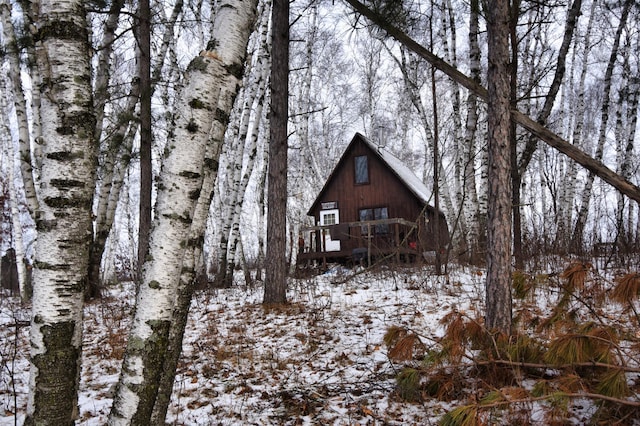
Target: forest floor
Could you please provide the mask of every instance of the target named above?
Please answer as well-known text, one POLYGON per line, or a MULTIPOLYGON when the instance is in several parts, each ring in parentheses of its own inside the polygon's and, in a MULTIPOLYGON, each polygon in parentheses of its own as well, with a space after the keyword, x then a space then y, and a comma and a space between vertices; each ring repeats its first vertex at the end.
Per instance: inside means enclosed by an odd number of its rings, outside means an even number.
MULTIPOLYGON (((356 274, 347 269, 335 268, 324 274, 305 279, 292 279, 288 293, 290 303, 284 307, 267 308, 261 304, 263 288, 238 284, 234 288, 200 291, 194 298, 167 422, 177 425, 293 425, 301 424, 362 425, 433 425, 442 420, 444 414, 459 406, 481 405, 479 396, 474 400, 473 381, 461 381, 456 392, 438 392, 438 398, 432 397, 423 375, 417 394, 411 394, 404 373, 424 368, 427 355, 446 346, 444 342, 454 314, 461 318, 483 318, 485 270, 473 267, 454 266, 446 276, 435 276, 430 268, 386 269, 356 274), (401 331, 400 336, 412 336, 410 347, 400 354, 390 330, 401 331)), ((117 381, 133 304, 133 286, 128 282, 111 287, 107 296, 86 305, 79 425, 104 425, 112 402, 113 388, 117 381)), ((0 300, 2 374, 0 381, 0 425, 21 424, 26 410, 28 377, 28 306, 21 306, 15 298, 4 296, 0 300)), ((530 397, 525 404, 514 404, 506 417, 492 409, 482 424, 505 424, 506 419, 516 419, 523 424, 551 424, 550 419, 563 418, 558 424, 583 424, 593 417, 598 405, 579 398, 572 398, 559 417, 552 401, 530 397)), ((529 319, 548 316, 557 293, 547 288, 539 288, 534 295, 516 303, 514 312, 519 319, 524 311, 529 319)), ((616 320, 616 327, 637 331, 639 323, 621 311, 604 316, 616 320)), ((631 394, 627 399, 638 402, 640 374, 632 371, 625 374, 631 394)), ((638 333, 619 345, 631 350, 630 365, 638 367, 638 333)), ((500 388, 502 395, 506 389, 534 387, 529 377, 513 375, 511 385, 500 388)), ((556 263, 545 276, 558 276, 567 264, 556 263)), ((488 395, 485 387, 478 386, 478 392, 488 395)))

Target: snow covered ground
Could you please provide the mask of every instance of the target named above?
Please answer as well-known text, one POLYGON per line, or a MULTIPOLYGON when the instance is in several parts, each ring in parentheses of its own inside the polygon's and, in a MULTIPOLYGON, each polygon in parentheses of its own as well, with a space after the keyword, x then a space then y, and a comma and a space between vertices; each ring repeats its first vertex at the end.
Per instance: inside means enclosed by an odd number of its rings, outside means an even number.
MULTIPOLYGON (((239 425, 320 424, 343 425, 385 424, 389 425, 436 424, 442 415, 457 404, 430 399, 417 403, 403 401, 396 391, 396 378, 402 366, 390 359, 383 338, 389 327, 397 326, 417 332, 425 344, 434 344, 445 332, 440 320, 451 311, 465 312, 469 317, 482 317, 484 298, 484 270, 456 266, 447 277, 436 277, 429 269, 383 270, 353 275, 353 271, 336 268, 321 276, 290 281, 289 306, 268 309, 261 305, 263 287, 247 288, 240 284, 233 288, 198 292, 194 299, 168 419, 172 425, 239 425)), ((113 387, 117 380, 132 308, 133 290, 131 283, 111 287, 109 296, 86 305, 83 370, 80 394, 80 425, 103 425, 110 409, 113 387)), ((17 424, 21 424, 24 416, 28 378, 27 363, 28 311, 11 298, 0 299, 2 330, 2 378, 0 382, 0 425, 14 424, 17 404, 17 424)), ((536 303, 537 309, 544 309, 543 304, 536 303)))

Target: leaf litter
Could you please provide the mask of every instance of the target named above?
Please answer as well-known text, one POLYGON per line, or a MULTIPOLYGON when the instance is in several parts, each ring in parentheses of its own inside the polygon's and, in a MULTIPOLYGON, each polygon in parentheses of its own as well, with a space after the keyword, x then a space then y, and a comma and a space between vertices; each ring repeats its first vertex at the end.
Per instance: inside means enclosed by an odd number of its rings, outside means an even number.
MULTIPOLYGON (((167 420, 171 425, 437 425, 444 414, 470 401, 442 398, 423 398, 416 394, 408 394, 403 386, 421 379, 415 373, 447 331, 446 316, 482 317, 484 298, 484 272, 478 268, 457 266, 446 276, 434 276, 429 268, 387 269, 355 274, 350 270, 337 267, 317 277, 290 280, 287 305, 270 307, 261 304, 263 288, 243 286, 241 276, 231 289, 210 289, 196 293, 193 299, 167 420), (385 335, 389 330, 398 332, 404 345, 397 360, 385 342, 385 335), (411 346, 416 341, 422 345, 418 351, 411 346)), ((107 296, 85 306, 83 361, 79 400, 81 425, 101 425, 106 422, 119 372, 133 306, 134 288, 130 282, 109 287, 107 296)), ((22 424, 26 410, 28 379, 28 327, 24 325, 29 315, 29 306, 21 306, 16 298, 4 297, 0 300, 3 372, 0 384, 0 425, 22 424)), ((519 312, 531 321, 548 313, 551 309, 544 298, 537 297, 522 306, 519 312)), ((586 400, 578 400, 577 424, 594 405, 586 400)), ((536 403, 530 410, 532 419, 543 419, 549 410, 536 403)), ((439 389, 442 394, 461 395, 470 389, 439 389)), ((461 380, 459 387, 469 383, 461 380)))

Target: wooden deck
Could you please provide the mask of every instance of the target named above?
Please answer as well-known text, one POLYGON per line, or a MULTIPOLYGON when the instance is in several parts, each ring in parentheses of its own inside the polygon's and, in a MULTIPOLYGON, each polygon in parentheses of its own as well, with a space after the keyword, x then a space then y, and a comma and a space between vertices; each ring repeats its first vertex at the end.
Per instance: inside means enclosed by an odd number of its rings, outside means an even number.
POLYGON ((323 266, 329 263, 356 264, 371 265, 373 261, 387 258, 392 261, 415 261, 420 257, 421 249, 417 238, 416 223, 400 218, 378 220, 351 222, 336 225, 314 226, 302 228, 299 243, 297 262, 298 267, 317 265, 323 266), (334 241, 340 241, 340 250, 331 251, 326 248, 327 237, 334 241))

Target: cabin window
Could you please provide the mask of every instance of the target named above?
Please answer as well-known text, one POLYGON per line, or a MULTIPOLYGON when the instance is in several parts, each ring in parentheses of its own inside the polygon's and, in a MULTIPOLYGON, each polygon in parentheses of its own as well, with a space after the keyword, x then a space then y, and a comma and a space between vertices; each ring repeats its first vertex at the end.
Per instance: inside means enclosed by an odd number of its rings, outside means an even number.
MULTIPOLYGON (((359 220, 364 221, 379 220, 388 219, 388 207, 380 207, 382 208, 377 208, 359 209, 359 220)), ((376 234, 385 234, 389 233, 389 224, 378 224, 373 227, 372 231, 376 234)), ((361 235, 367 235, 367 226, 361 226, 361 235)))
POLYGON ((335 225, 336 223, 336 214, 334 213, 325 213, 324 216, 324 225, 335 225))
POLYGON ((355 156, 355 184, 365 184, 369 183, 368 160, 367 156, 355 156))

